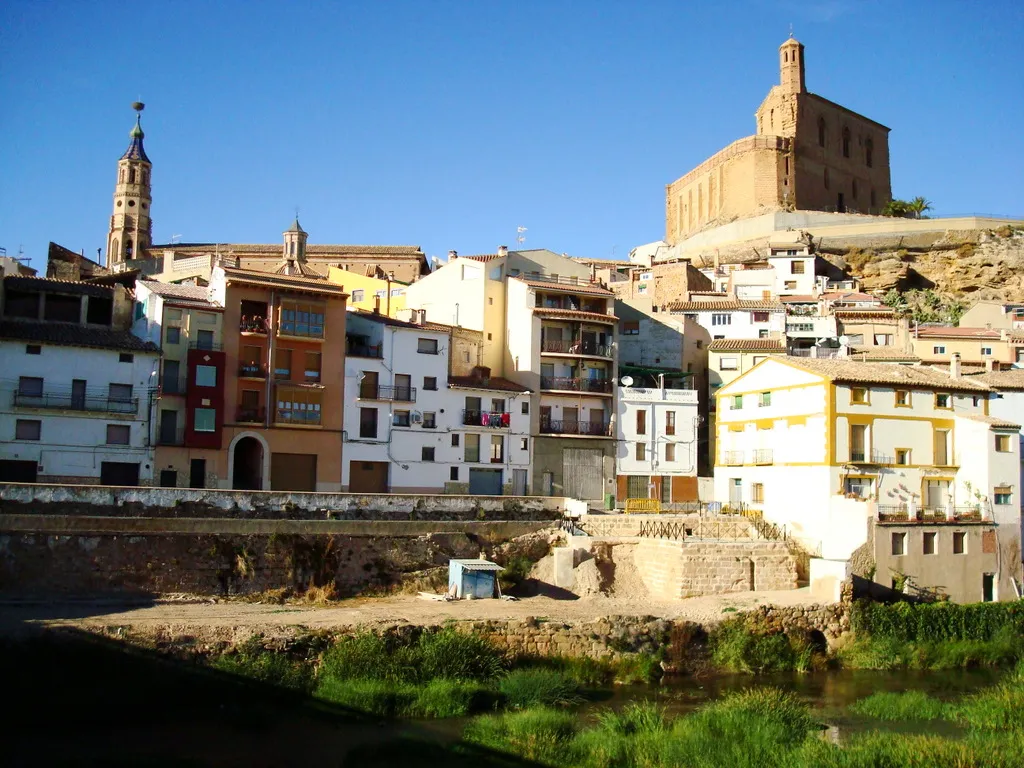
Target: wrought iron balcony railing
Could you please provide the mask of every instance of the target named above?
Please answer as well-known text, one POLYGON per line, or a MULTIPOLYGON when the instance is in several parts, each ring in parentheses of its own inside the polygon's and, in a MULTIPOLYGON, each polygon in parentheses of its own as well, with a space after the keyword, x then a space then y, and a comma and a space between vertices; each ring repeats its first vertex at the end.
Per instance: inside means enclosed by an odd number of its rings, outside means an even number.
POLYGON ((346 348, 346 352, 347 356, 356 357, 374 358, 378 359, 382 358, 382 344, 370 345, 348 341, 346 348))
POLYGON ((415 402, 417 391, 415 387, 405 387, 386 385, 380 385, 376 386, 364 384, 360 385, 359 394, 360 399, 380 400, 402 402, 415 402))
POLYGON ((240 407, 237 411, 236 416, 236 421, 243 423, 264 423, 266 416, 266 409, 261 407, 259 408, 244 408, 240 407))
POLYGON ((510 413, 506 412, 485 411, 473 410, 463 410, 463 425, 488 427, 495 428, 506 428, 510 426, 510 413))
POLYGON ((541 377, 541 389, 610 394, 612 390, 612 382, 608 379, 574 378, 563 377, 541 377))
POLYGON ((111 398, 107 395, 91 394, 85 394, 81 395, 68 392, 43 392, 39 394, 30 394, 16 390, 13 397, 13 405, 17 407, 105 412, 111 413, 132 414, 138 411, 138 398, 111 398))
POLYGON ((267 376, 267 369, 265 365, 257 363, 242 363, 239 365, 238 376, 244 378, 265 379, 267 376))
POLYGON ((185 432, 184 425, 179 425, 172 428, 170 425, 161 423, 157 438, 157 444, 161 446, 179 446, 184 445, 184 434, 185 432))
POLYGON ((566 434, 570 435, 611 436, 611 426, 609 422, 595 422, 572 420, 554 420, 542 419, 540 423, 540 433, 545 434, 566 434))
POLYGON ((612 349, 611 345, 606 345, 583 341, 545 340, 542 345, 542 353, 584 355, 612 358, 612 349))

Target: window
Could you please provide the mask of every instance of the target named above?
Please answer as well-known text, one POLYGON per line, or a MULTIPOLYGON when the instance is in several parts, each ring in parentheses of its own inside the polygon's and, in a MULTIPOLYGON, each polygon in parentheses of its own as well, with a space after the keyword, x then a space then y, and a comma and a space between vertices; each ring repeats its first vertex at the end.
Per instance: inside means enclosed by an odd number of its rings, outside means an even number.
POLYGON ((892 334, 874 334, 874 346, 892 346, 894 338, 892 334))
POLYGON ((764 503, 764 488, 763 483, 752 483, 751 493, 752 491, 752 503, 764 503))
POLYGON ((830 181, 829 170, 826 168, 823 173, 823 180, 825 189, 829 189, 830 185, 830 181))
POLYGON ((937 532, 925 532, 923 535, 923 547, 922 551, 924 555, 937 555, 937 532))
POLYGON ((165 337, 166 344, 176 344, 180 343, 180 327, 167 327, 165 337))
POLYGON ((946 350, 945 345, 934 345, 933 348, 933 354, 940 355, 945 354, 946 350))
POLYGON ((126 425, 115 425, 111 424, 107 425, 106 436, 106 443, 109 445, 130 445, 130 426, 126 425))
POLYGON ((386 294, 386 291, 382 289, 383 290, 376 290, 374 293, 375 298, 384 298, 386 294))
POLYGON ((278 388, 277 411, 275 421, 279 423, 303 425, 307 426, 321 424, 321 392, 317 390, 312 390, 285 388, 278 388))
POLYGON ((769 313, 765 311, 756 311, 751 313, 752 315, 752 321, 755 323, 764 323, 769 322, 769 313))
POLYGON ((990 347, 983 347, 985 346, 981 347, 981 355, 984 356, 992 356, 992 348, 990 347))
POLYGON ((466 438, 464 448, 464 462, 480 462, 480 435, 476 434, 466 434, 466 438))
POLYGON ((934 465, 939 466, 947 466, 949 463, 949 430, 942 430, 938 429, 934 431, 933 439, 934 445, 934 465))
POLYGON ((432 376, 425 376, 423 380, 423 389, 427 391, 437 391, 437 378, 432 376))
POLYGON ((850 426, 850 459, 854 462, 862 462, 866 461, 868 457, 867 452, 867 426, 862 424, 855 424, 850 426))
POLYGON ((438 354, 438 341, 435 339, 419 338, 417 345, 417 352, 421 354, 431 354, 435 355, 438 354))
POLYGON ((43 395, 43 391, 44 379, 39 377, 20 377, 18 392, 21 396, 40 397, 43 395))
POLYGON ((196 365, 196 386, 207 387, 212 387, 216 386, 216 376, 217 370, 215 366, 201 365, 196 365))
POLYGON ((41 420, 28 420, 18 419, 16 423, 15 440, 26 440, 37 441, 41 439, 41 420))
POLYGON ((826 125, 825 121, 823 117, 819 117, 818 122, 818 143, 820 147, 826 147, 826 125))
POLYGON ((805 274, 805 262, 801 260, 795 260, 790 263, 791 269, 791 274, 805 274))
MULTIPOLYGON (((870 138, 865 141, 865 163, 868 168, 873 167, 873 142, 870 138)), ((874 200, 872 200, 872 205, 874 204, 874 200)))
POLYGON ((457 433, 453 433, 451 436, 451 447, 458 447, 460 444, 460 435, 457 433))
POLYGON ((910 392, 906 390, 895 390, 895 406, 902 407, 910 407, 911 405, 910 392))
POLYGON ((520 438, 520 449, 524 451, 529 451, 529 442, 528 438, 520 438))
POLYGON ((732 402, 732 409, 736 410, 738 409, 742 409, 743 405, 743 395, 734 395, 732 402))
POLYGON ((642 461, 646 460, 646 447, 645 443, 637 443, 635 451, 635 457, 637 461, 642 461))
POLYGON ((665 451, 664 453, 666 462, 675 462, 675 450, 676 446, 675 443, 665 443, 665 451))
MULTIPOLYGON (((41 355, 41 345, 36 345, 30 344, 26 345, 25 354, 34 355, 41 355)), ((122 354, 122 359, 124 356, 122 354)))
POLYGON ((797 290, 797 281, 784 281, 784 290, 797 290))
POLYGON ((291 378, 291 349, 278 348, 275 355, 274 378, 283 379, 287 380, 291 378))
POLYGON ((216 410, 211 408, 196 408, 194 411, 194 429, 198 432, 214 432, 216 429, 216 410))
POLYGON ((639 335, 639 321, 623 321, 621 325, 621 333, 624 335, 639 335))
POLYGON ((210 350, 214 349, 214 332, 211 330, 198 330, 196 340, 196 348, 203 350, 210 350))
POLYGON ((365 289, 357 289, 352 291, 351 296, 352 303, 363 302, 365 298, 365 289))
POLYGON ((393 426, 397 426, 406 427, 410 425, 410 411, 395 411, 393 414, 393 426))
POLYGON ((994 503, 997 505, 1010 505, 1012 502, 1012 489, 1007 486, 1002 486, 1000 487, 995 487, 994 492, 994 503))
POLYGON ((844 128, 842 132, 842 153, 844 157, 849 158, 850 156, 850 152, 851 134, 849 128, 844 128))
POLYGON ((390 293, 391 298, 392 297, 397 297, 402 295, 402 289, 392 289, 390 293))
POLYGON ((771 392, 762 392, 759 396, 759 407, 767 407, 771 405, 771 392))
POLYGON ((530 413, 529 412, 529 403, 528 401, 524 401, 521 405, 521 413, 525 415, 530 413))
POLYGON ((738 365, 737 362, 737 358, 733 357, 721 357, 719 364, 719 370, 725 371, 726 370, 737 370, 738 365))
POLYGON ((422 427, 431 429, 436 428, 436 412, 424 412, 423 415, 422 427))
POLYGON ((953 554, 967 554, 967 547, 966 532, 958 531, 953 533, 953 554))
POLYGON ((504 461, 504 436, 500 435, 492 435, 490 441, 490 459, 492 463, 500 463, 504 461))
POLYGON ((906 538, 907 534, 904 532, 893 532, 891 535, 891 554, 895 556, 901 556, 906 554, 906 538))
POLYGON ((378 412, 376 408, 360 408, 360 430, 359 434, 360 438, 377 438, 378 412))
POLYGON ((867 388, 861 387, 853 387, 851 390, 851 403, 856 404, 868 404, 869 402, 868 392, 867 388))
POLYGON ((947 409, 951 408, 951 395, 947 393, 936 393, 935 398, 935 407, 941 409, 947 409))
POLYGON ((108 400, 116 402, 121 402, 123 403, 132 401, 133 386, 129 384, 122 384, 110 383, 108 390, 108 400))
POLYGON ((676 411, 667 411, 666 414, 665 435, 675 435, 676 421, 676 411))
POLYGON ((323 338, 325 310, 324 305, 312 302, 282 301, 280 312, 279 335, 286 335, 304 337, 323 338))
POLYGON ((458 481, 459 477, 458 467, 454 466, 450 468, 450 481, 458 481))
POLYGON ((712 326, 718 326, 731 325, 732 315, 727 313, 712 313, 712 326))
POLYGON ((703 348, 703 340, 697 339, 695 342, 696 349, 700 350, 701 349, 703 348))
POLYGON ((895 459, 897 465, 907 465, 911 464, 911 453, 910 449, 904 449, 898 448, 895 452, 896 454, 895 459))
POLYGON ((307 383, 319 383, 321 379, 321 353, 317 352, 306 352, 305 357, 304 378, 307 383))
POLYGON ((646 434, 646 410, 638 410, 636 414, 636 428, 637 434, 646 434))
POLYGON ((421 460, 425 462, 434 462, 435 458, 435 446, 421 446, 421 460))
POLYGON ((643 295, 647 294, 647 289, 648 287, 646 283, 638 284, 638 294, 643 295))

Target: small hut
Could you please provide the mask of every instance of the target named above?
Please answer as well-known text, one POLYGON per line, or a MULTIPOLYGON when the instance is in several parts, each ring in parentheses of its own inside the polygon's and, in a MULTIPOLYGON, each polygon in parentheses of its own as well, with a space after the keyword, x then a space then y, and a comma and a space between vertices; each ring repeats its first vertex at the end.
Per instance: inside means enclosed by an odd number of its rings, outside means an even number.
POLYGON ((496 563, 481 559, 451 559, 449 565, 449 595, 458 599, 469 598, 493 598, 498 596, 497 575, 504 568, 496 563))

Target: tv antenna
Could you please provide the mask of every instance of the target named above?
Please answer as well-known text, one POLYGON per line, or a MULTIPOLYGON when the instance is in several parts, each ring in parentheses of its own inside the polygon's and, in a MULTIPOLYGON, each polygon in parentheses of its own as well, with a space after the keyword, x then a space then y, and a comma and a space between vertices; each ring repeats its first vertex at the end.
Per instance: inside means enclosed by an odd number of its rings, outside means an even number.
POLYGON ((520 245, 525 242, 526 238, 524 234, 527 230, 527 227, 519 225, 521 226, 517 226, 517 233, 516 242, 520 245))
POLYGON ((172 234, 170 241, 171 244, 175 244, 179 243, 183 235, 179 234, 172 234))

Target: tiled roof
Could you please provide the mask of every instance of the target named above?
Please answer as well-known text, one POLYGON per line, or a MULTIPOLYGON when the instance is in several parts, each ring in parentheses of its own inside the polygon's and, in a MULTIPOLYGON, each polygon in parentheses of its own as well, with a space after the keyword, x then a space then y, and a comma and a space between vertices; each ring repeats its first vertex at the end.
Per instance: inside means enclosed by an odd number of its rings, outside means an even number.
POLYGON ((718 339, 711 342, 708 347, 708 351, 762 351, 772 353, 781 353, 785 351, 785 346, 782 340, 757 338, 755 339, 718 339))
POLYGON ((484 262, 495 260, 504 257, 496 253, 494 254, 483 254, 465 255, 457 254, 455 258, 461 258, 484 262))
POLYGON ((113 290, 109 287, 77 281, 30 276, 8 275, 3 278, 3 285, 6 290, 24 290, 38 292, 45 291, 110 298, 113 290))
POLYGON ((873 302, 871 303, 881 304, 881 300, 875 296, 861 292, 846 292, 837 291, 833 292, 827 292, 822 294, 822 298, 832 301, 873 302))
POLYGON ((342 286, 329 282, 322 278, 303 277, 291 275, 286 275, 229 267, 222 267, 229 283, 236 283, 274 288, 280 288, 338 297, 348 297, 342 286))
POLYGON ((421 330, 431 330, 415 323, 413 323, 393 318, 387 315, 368 311, 349 308, 348 315, 363 318, 369 321, 389 326, 421 330))
POLYGON ((302 276, 314 278, 325 279, 325 275, 308 265, 305 261, 284 259, 274 271, 275 274, 290 276, 302 276), (290 270, 298 270, 294 272, 290 270))
POLYGON ((531 287, 553 291, 577 293, 610 297, 614 296, 613 292, 607 289, 594 284, 574 284, 559 282, 531 279, 524 277, 515 278, 525 283, 531 287))
POLYGON ((785 364, 827 377, 836 382, 874 384, 925 388, 943 391, 990 391, 989 386, 967 378, 953 379, 927 366, 901 365, 892 363, 864 362, 844 360, 786 357, 785 364))
POLYGON ((958 413, 957 417, 988 424, 995 428, 1019 430, 1021 426, 1020 424, 1004 419, 992 416, 982 414, 966 413, 958 413))
POLYGON ((1024 390, 1024 369, 1016 369, 1004 371, 994 371, 990 372, 982 370, 977 373, 966 373, 963 375, 969 375, 972 379, 980 381, 998 390, 1003 389, 1024 390))
POLYGON ((614 323, 618 321, 618 317, 613 315, 598 313, 581 311, 544 308, 534 308, 534 313, 539 316, 543 317, 562 318, 571 319, 590 320, 596 322, 614 323))
POLYGON ((455 331, 465 334, 471 334, 482 337, 483 332, 478 330, 470 329, 450 324, 440 323, 435 321, 427 320, 421 327, 427 330, 437 331, 449 333, 455 331))
POLYGON ((907 352, 889 347, 881 346, 851 346, 850 351, 850 356, 856 356, 857 360, 872 361, 877 361, 920 362, 920 358, 912 352, 907 352))
POLYGON ((916 330, 916 336, 919 338, 968 338, 991 339, 1001 339, 1000 331, 986 328, 942 327, 921 327, 916 330))
POLYGON ((188 284, 176 284, 144 280, 138 281, 151 292, 166 298, 183 299, 193 301, 208 301, 209 291, 208 287, 188 284))
POLYGON ((532 392, 527 387, 504 378, 492 376, 487 379, 482 379, 470 376, 449 376, 449 386, 451 387, 526 393, 532 392))
MULTIPOLYGON (((145 249, 151 251, 198 251, 204 253, 212 253, 218 250, 223 256, 232 253, 237 257, 244 257, 248 254, 279 256, 283 253, 283 244, 186 243, 154 244, 145 249)), ((306 244, 306 256, 317 255, 327 256, 342 255, 411 256, 424 257, 419 246, 384 245, 306 244)))
POLYGON ((667 305, 667 309, 671 312, 715 311, 736 310, 759 310, 780 311, 784 308, 780 303, 772 300, 749 300, 735 299, 737 300, 713 301, 701 301, 677 302, 667 305))
POLYGON ((818 299, 812 295, 789 295, 780 297, 780 301, 783 303, 817 303, 818 299))
POLYGON ((72 323, 37 321, 0 321, 0 338, 57 345, 159 353, 159 348, 151 342, 145 341, 126 331, 79 325, 72 323))

